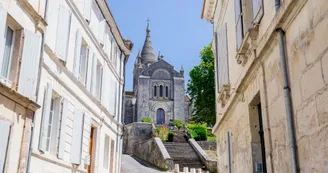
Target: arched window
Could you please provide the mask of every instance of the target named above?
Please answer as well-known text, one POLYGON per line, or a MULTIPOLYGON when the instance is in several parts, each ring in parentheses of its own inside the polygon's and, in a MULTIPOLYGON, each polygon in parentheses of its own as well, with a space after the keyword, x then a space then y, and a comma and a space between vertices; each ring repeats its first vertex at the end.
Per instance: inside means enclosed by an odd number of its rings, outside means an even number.
POLYGON ((154 86, 154 97, 158 96, 157 95, 157 86, 154 86))
POLYGON ((166 88, 166 95, 167 99, 169 97, 169 93, 168 89, 169 91, 168 86, 164 87, 166 88))
POLYGON ((163 87, 164 86, 160 85, 160 97, 163 97, 163 87))

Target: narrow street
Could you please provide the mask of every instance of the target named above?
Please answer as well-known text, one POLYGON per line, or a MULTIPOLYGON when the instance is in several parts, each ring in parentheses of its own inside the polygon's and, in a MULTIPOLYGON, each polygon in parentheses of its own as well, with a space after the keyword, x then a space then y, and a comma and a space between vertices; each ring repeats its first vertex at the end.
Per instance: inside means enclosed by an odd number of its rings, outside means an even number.
POLYGON ((162 173, 163 171, 158 170, 158 169, 151 166, 146 163, 145 163, 138 159, 139 160, 137 160, 129 155, 122 155, 122 169, 123 173, 162 173))

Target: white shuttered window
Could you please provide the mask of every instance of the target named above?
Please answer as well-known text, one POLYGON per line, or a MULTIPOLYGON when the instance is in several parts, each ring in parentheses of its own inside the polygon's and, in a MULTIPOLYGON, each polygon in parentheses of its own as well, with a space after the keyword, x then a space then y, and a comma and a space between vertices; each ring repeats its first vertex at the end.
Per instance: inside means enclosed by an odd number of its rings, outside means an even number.
POLYGON ((76 109, 75 112, 73 123, 73 129, 71 151, 71 163, 80 165, 79 164, 81 163, 82 144, 83 135, 84 123, 84 114, 80 109, 76 109))
POLYGON ((61 114, 60 123, 59 139, 58 150, 58 158, 63 159, 64 155, 65 148, 65 144, 66 126, 66 120, 68 117, 68 103, 67 99, 63 99, 62 102, 61 114))
POLYGON ((244 36, 243 33, 243 15, 242 11, 241 0, 234 0, 235 2, 235 18, 236 26, 235 24, 236 32, 236 49, 238 50, 240 47, 244 36))
POLYGON ((30 98, 33 98, 37 81, 38 65, 40 52, 41 44, 41 36, 26 30, 24 32, 24 43, 22 57, 22 63, 21 63, 19 79, 18 92, 19 92, 23 95, 30 98))
POLYGON ((74 62, 73 73, 78 79, 79 75, 80 61, 81 52, 82 42, 82 38, 81 34, 79 30, 77 30, 76 33, 75 43, 75 47, 74 62))
POLYGON ((224 85, 229 84, 229 75, 228 56, 228 48, 227 29, 227 25, 226 23, 222 25, 218 32, 218 57, 219 61, 218 65, 219 85, 219 90, 220 92, 223 86, 224 85))
POLYGON ((47 149, 47 139, 48 129, 48 125, 47 125, 49 121, 50 110, 52 98, 52 88, 50 84, 47 84, 44 100, 43 107, 42 121, 41 128, 40 137, 39 146, 39 150, 43 151, 44 153, 47 149))
POLYGON ((58 58, 63 61, 66 62, 67 53, 68 47, 68 43, 70 30, 71 18, 71 12, 62 6, 59 7, 58 19, 57 36, 56 41, 56 45, 55 52, 58 58))
POLYGON ((258 24, 259 24, 264 14, 263 0, 252 0, 253 12, 253 23, 258 24))
POLYGON ((7 24, 6 26, 7 16, 7 11, 0 6, 0 67, 1 69, 1 65, 3 61, 4 50, 5 48, 6 36, 5 32, 6 34, 6 28, 7 24))

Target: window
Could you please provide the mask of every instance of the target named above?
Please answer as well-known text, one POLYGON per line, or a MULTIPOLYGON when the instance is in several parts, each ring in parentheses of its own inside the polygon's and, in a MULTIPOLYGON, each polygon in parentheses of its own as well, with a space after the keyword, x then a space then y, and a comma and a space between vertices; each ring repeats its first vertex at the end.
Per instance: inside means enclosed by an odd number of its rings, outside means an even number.
POLYGON ((160 97, 163 97, 163 87, 164 86, 160 85, 160 97))
POLYGON ((110 154, 111 152, 110 161, 110 173, 113 173, 114 169, 114 161, 115 157, 114 159, 115 151, 114 146, 115 142, 112 138, 111 141, 111 150, 110 154))
POLYGON ((10 136, 11 126, 11 122, 9 121, 5 121, 0 119, 0 127, 1 131, 0 132, 1 139, 0 144, 0 172, 5 172, 6 162, 7 161, 6 159, 8 147, 10 136))
POLYGON ((167 90, 169 90, 168 86, 164 87, 166 88, 166 96, 168 99, 169 95, 169 91, 167 90))
POLYGON ((97 59, 96 75, 96 98, 100 99, 101 95, 101 91, 102 79, 103 68, 100 62, 97 59))
POLYGON ((108 169, 109 159, 109 147, 110 139, 106 134, 104 144, 104 152, 103 167, 107 169, 108 169))
POLYGON ((157 97, 157 86, 154 86, 154 97, 157 97))
POLYGON ((263 4, 263 0, 252 0, 253 12, 253 23, 255 24, 259 24, 263 16, 264 12, 263 4))
POLYGON ((236 26, 235 24, 236 32, 236 49, 238 50, 240 47, 241 46, 244 35, 243 26, 243 14, 242 16, 243 12, 242 9, 241 0, 235 0, 235 16, 236 26))
POLYGON ((14 33, 13 29, 12 29, 8 26, 7 25, 7 29, 5 41, 5 46, 3 58, 1 73, 2 76, 6 78, 9 78, 9 73, 11 61, 13 47, 14 37, 14 33))
POLYGON ((83 39, 81 50, 80 57, 80 61, 79 78, 80 76, 79 80, 84 84, 86 84, 87 67, 88 61, 88 52, 89 54, 88 46, 84 40, 83 39))

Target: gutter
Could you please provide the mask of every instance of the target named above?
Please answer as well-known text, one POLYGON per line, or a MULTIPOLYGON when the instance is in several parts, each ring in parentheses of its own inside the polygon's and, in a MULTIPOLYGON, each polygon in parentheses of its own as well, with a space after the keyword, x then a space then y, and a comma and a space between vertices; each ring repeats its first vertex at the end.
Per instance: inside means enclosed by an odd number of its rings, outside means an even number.
MULTIPOLYGON (((289 77, 286 60, 286 56, 285 33, 281 28, 277 28, 276 31, 278 35, 279 49, 280 53, 281 69, 282 67, 283 78, 285 102, 287 121, 288 133, 291 156, 291 161, 293 173, 298 173, 299 171, 298 167, 299 169, 298 163, 296 143, 294 120, 294 115, 292 106, 291 91, 289 81, 289 77)), ((280 6, 280 0, 275 0, 275 8, 276 12, 279 10, 280 6)))

